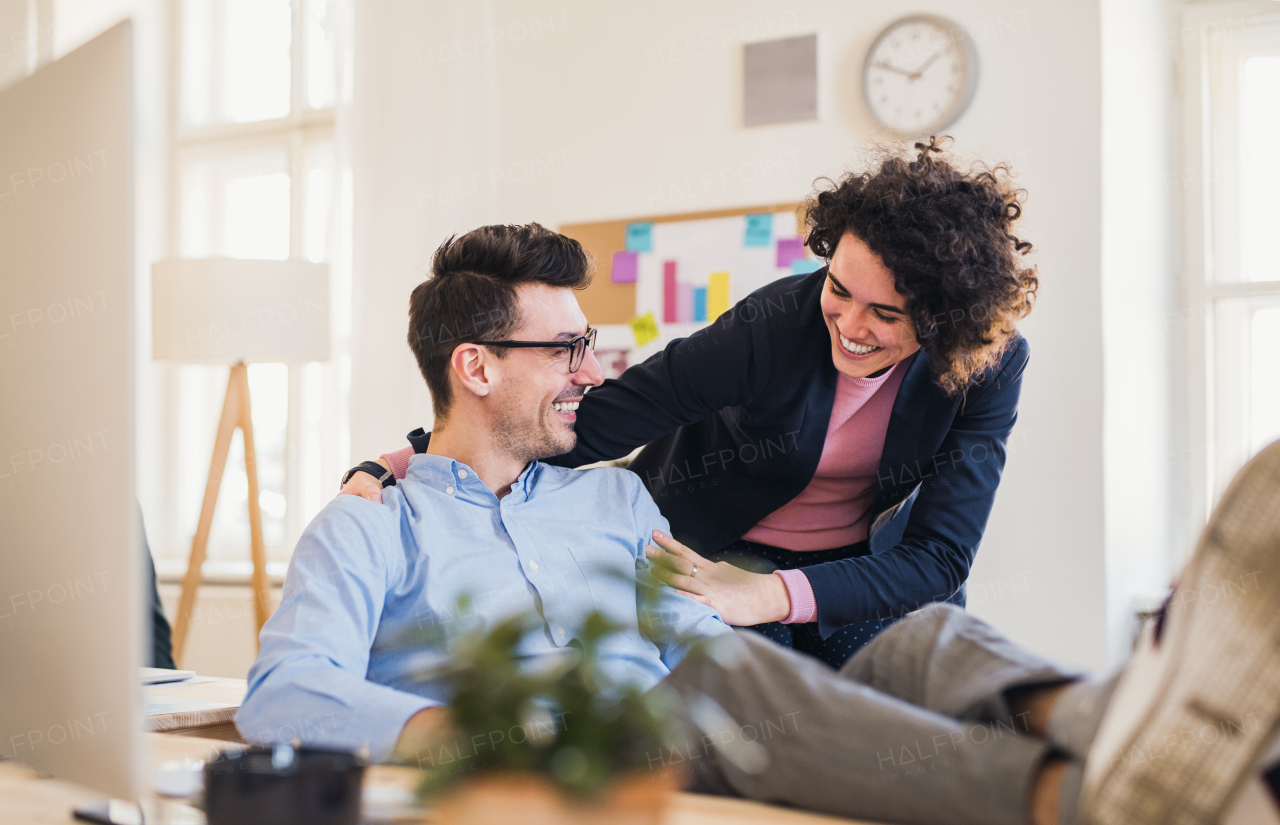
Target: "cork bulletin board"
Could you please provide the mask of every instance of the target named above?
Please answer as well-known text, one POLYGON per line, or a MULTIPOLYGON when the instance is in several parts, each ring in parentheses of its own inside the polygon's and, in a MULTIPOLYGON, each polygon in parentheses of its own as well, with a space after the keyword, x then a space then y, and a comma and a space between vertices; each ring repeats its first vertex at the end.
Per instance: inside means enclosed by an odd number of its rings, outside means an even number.
MULTIPOLYGON (((579 303, 592 326, 624 325, 637 315, 637 282, 634 274, 623 282, 616 282, 613 270, 616 254, 635 247, 635 229, 645 225, 687 223, 704 222, 721 218, 740 218, 746 223, 750 216, 773 215, 772 236, 793 240, 804 235, 799 202, 636 218, 561 226, 559 231, 581 243, 595 261, 595 275, 590 286, 578 295, 579 303), (794 226, 780 224, 779 213, 786 213, 794 217, 794 226), (633 234, 629 244, 629 228, 633 234)), ((702 260, 713 259, 717 253, 715 249, 697 249, 702 260)), ((696 232, 692 240, 684 240, 684 250, 688 251, 689 243, 698 243, 696 232)), ((706 272, 691 273, 691 278, 706 277, 706 272)), ((664 322, 660 308, 656 314, 658 322, 664 322)), ((726 257, 736 250, 725 248, 726 257)), ((719 242, 727 247, 734 243, 719 242)), ((778 274, 788 274, 784 268, 778 274)))

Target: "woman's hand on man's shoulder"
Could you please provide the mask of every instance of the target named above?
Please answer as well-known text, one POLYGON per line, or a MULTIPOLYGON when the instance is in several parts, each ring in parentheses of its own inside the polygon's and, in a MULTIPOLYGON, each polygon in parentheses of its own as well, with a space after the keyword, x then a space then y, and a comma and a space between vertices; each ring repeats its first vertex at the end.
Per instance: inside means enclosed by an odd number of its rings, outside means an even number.
MULTIPOLYGON (((377 503, 382 503, 382 486, 373 476, 361 471, 354 473, 342 487, 338 495, 355 495, 377 503)), ((387 462, 379 457, 377 463, 389 470, 391 469, 387 462)))

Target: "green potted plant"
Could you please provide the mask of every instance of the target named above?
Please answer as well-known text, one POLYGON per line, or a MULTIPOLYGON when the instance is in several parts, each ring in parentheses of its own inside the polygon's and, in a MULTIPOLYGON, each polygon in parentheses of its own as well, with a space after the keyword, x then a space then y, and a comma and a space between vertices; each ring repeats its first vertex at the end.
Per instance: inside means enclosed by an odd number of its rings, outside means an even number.
MULTIPOLYGON (((705 728, 707 697, 687 697, 661 684, 647 691, 611 680, 601 665, 602 643, 623 628, 598 611, 586 615, 576 633, 577 643, 534 669, 517 652, 526 635, 544 632, 542 617, 535 613, 516 615, 487 630, 477 630, 459 637, 445 666, 421 673, 422 678, 443 679, 450 689, 450 724, 419 752, 420 798, 436 809, 436 822, 472 825, 550 823, 598 822, 659 823, 672 794, 680 788, 683 774, 664 769, 663 751, 687 739, 691 726, 705 728)), ((644 632, 654 639, 664 632, 657 621, 645 624, 644 632)), ((712 725, 732 723, 716 705, 712 725)), ((465 598, 457 615, 469 615, 465 598)), ((697 646, 687 655, 706 655, 697 646)), ((641 616, 655 615, 642 608, 641 616)))

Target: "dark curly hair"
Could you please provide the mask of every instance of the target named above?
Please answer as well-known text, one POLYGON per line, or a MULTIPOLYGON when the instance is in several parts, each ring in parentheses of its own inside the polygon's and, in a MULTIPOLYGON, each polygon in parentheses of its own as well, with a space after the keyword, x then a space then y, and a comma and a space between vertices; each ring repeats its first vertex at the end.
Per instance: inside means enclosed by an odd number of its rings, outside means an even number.
POLYGON ((1015 322, 1031 312, 1039 283, 1035 266, 1025 266, 1022 258, 1032 246, 1014 235, 1011 228, 1021 215, 1025 190, 1012 188, 1010 166, 977 163, 965 170, 940 157, 953 139, 930 137, 927 143, 915 143, 915 159, 885 151, 876 170, 847 174, 837 182, 819 178, 829 186, 811 196, 804 206, 808 248, 829 261, 842 237, 851 232, 881 258, 892 274, 897 291, 906 298, 921 348, 929 356, 935 382, 950 395, 961 394, 976 376, 999 362, 1015 333, 1015 322))

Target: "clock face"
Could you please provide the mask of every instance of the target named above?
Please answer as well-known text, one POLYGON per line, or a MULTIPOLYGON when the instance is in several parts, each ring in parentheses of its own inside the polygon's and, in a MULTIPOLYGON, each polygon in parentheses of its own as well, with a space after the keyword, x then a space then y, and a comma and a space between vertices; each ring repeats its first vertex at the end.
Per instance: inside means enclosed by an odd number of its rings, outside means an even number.
POLYGON ((977 71, 976 50, 962 26, 939 17, 919 15, 903 18, 890 25, 876 40, 868 53, 863 74, 864 94, 871 112, 878 122, 903 135, 911 137, 935 133, 954 122, 967 107, 976 85, 977 71))

